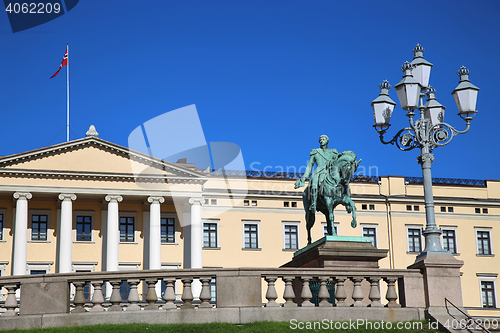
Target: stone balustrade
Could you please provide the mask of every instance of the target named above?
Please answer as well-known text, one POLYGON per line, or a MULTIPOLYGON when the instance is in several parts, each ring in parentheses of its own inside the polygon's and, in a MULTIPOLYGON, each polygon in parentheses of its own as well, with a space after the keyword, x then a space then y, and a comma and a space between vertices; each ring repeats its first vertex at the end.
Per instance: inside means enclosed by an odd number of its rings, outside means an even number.
MULTIPOLYGON (((235 311, 241 312, 236 318, 241 321, 243 312, 256 320, 285 320, 289 317, 311 316, 317 310, 317 315, 330 312, 322 312, 324 307, 341 311, 350 308, 349 316, 355 317, 356 313, 375 318, 393 318, 395 313, 412 313, 411 317, 417 320, 425 304, 423 277, 419 270, 350 269, 257 268, 189 269, 51 274, 44 275, 0 277, 0 288, 4 289, 5 301, 0 303, 0 327, 7 318, 26 318, 36 316, 56 316, 61 323, 69 321, 74 325, 80 320, 84 325, 85 320, 74 316, 84 315, 98 322, 107 322, 110 318, 121 323, 113 314, 124 313, 123 322, 138 321, 148 321, 148 313, 162 312, 171 316, 195 309, 198 314, 208 312, 206 321, 219 321, 235 311), (194 280, 201 282, 201 293, 195 296, 191 287, 194 280), (127 296, 123 298, 120 291, 126 281, 127 296), (159 282, 163 284, 161 296, 158 287, 159 282), (111 292, 105 293, 104 288, 112 288, 111 292), (215 303, 212 298, 215 287, 215 303), (106 299, 105 294, 111 295, 106 299)), ((182 315, 176 321, 183 322, 191 320, 189 316, 182 315)), ((8 325, 4 327, 16 328, 20 326, 8 325)))

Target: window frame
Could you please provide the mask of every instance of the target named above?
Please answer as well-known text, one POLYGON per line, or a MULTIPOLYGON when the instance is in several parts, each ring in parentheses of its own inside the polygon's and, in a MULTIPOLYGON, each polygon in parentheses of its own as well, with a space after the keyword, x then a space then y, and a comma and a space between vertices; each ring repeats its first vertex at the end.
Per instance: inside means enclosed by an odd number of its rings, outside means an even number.
POLYGON ((119 244, 137 244, 137 223, 138 223, 137 219, 138 215, 137 212, 119 212, 119 219, 118 223, 119 229, 119 244), (133 241, 122 241, 121 238, 121 232, 120 228, 121 224, 121 219, 124 218, 129 218, 132 217, 134 222, 133 225, 133 241))
MULTIPOLYGON (((0 214, 2 217, 2 219, 0 229, 0 242, 6 242, 5 235, 5 227, 6 221, 7 209, 3 208, 0 208, 0 214)), ((0 265, 1 267, 1 263, 0 261, 0 265)))
POLYGON ((423 231, 423 225, 406 225, 406 229, 407 249, 407 254, 418 254, 422 252, 423 250, 423 241, 422 237, 423 231), (410 248, 410 238, 409 231, 410 229, 419 231, 419 243, 420 247, 419 251, 411 251, 410 248))
MULTIPOLYGON (((178 229, 177 222, 178 224, 177 216, 174 214, 165 213, 161 213, 160 216, 160 233, 161 245, 177 245, 178 243, 178 236, 177 238, 178 229), (174 241, 172 242, 163 242, 162 240, 161 227, 162 227, 161 223, 161 219, 173 219, 174 221, 174 228, 173 233, 174 241)), ((168 222, 167 224, 167 240, 168 238, 168 222)))
POLYGON ((492 228, 490 227, 474 227, 476 244, 476 256, 481 256, 490 257, 494 256, 494 253, 492 239, 491 234, 492 228), (478 232, 487 232, 488 234, 489 248, 490 253, 488 254, 484 254, 484 250, 483 248, 483 253, 479 253, 479 245, 478 232))
POLYGON ((75 210, 73 213, 73 217, 74 225, 73 223, 74 233, 73 242, 76 243, 95 243, 94 238, 95 215, 95 211, 91 210, 75 210), (90 241, 78 240, 77 219, 78 216, 90 216, 91 220, 91 231, 90 233, 91 237, 90 241))
MULTIPOLYGON (((326 222, 321 222, 323 232, 322 237, 324 237, 326 236, 326 232, 327 222, 325 221, 326 222)), ((340 223, 335 221, 333 226, 338 236, 338 232, 340 225, 340 223)))
POLYGON ((377 248, 378 248, 379 242, 378 234, 379 236, 378 229, 378 224, 372 223, 360 223, 361 235, 362 237, 366 237, 368 236, 364 236, 364 229, 366 228, 375 229, 375 235, 374 239, 375 243, 374 247, 377 248))
POLYGON ((486 274, 476 273, 478 276, 479 289, 480 303, 480 307, 483 309, 497 309, 499 308, 497 292, 496 278, 496 274, 486 274), (482 283, 485 282, 491 282, 493 285, 493 301, 494 307, 484 307, 483 300, 483 292, 482 283))
POLYGON ((35 243, 50 243, 51 239, 50 234, 52 229, 50 228, 51 214, 51 210, 49 209, 30 209, 29 212, 28 216, 29 220, 29 239, 28 243, 32 242, 35 243), (33 240, 33 236, 32 219, 33 215, 47 215, 46 239, 44 240, 33 240))
POLYGON ((282 231, 283 247, 283 251, 295 251, 300 249, 301 248, 300 243, 300 221, 282 221, 282 231), (287 235, 286 230, 285 230, 287 226, 292 226, 296 227, 296 243, 297 247, 295 248, 289 247, 291 248, 286 248, 286 239, 287 235))
POLYGON ((216 219, 202 219, 203 233, 203 243, 202 248, 205 249, 220 249, 220 241, 219 224, 220 220, 216 219), (216 243, 214 247, 205 247, 205 224, 215 224, 216 226, 216 231, 215 229, 216 237, 216 243))
POLYGON ((444 232, 445 231, 453 231, 454 233, 454 242, 455 252, 450 252, 454 255, 459 255, 458 239, 457 232, 457 226, 440 226, 440 227, 443 232, 443 233, 441 237, 441 242, 442 248, 446 250, 444 245, 445 245, 444 239, 445 241, 444 232))
POLYGON ((242 249, 244 250, 248 250, 253 251, 251 250, 257 251, 261 250, 260 226, 260 220, 242 220, 242 249), (245 244, 245 225, 255 225, 257 226, 256 237, 257 247, 246 247, 245 244))
POLYGON ((26 275, 30 275, 31 270, 44 270, 47 272, 44 274, 49 274, 51 269, 51 267, 53 264, 53 262, 27 262, 26 267, 26 275))

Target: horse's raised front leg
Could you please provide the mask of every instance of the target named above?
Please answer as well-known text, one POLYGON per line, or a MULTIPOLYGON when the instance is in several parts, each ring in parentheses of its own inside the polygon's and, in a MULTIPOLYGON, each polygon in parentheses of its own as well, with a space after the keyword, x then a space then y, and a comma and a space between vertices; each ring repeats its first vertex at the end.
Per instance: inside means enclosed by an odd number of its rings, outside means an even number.
POLYGON ((355 203, 350 199, 348 199, 348 204, 346 207, 347 211, 350 213, 352 213, 352 219, 351 224, 352 228, 355 228, 357 226, 356 213, 355 203))

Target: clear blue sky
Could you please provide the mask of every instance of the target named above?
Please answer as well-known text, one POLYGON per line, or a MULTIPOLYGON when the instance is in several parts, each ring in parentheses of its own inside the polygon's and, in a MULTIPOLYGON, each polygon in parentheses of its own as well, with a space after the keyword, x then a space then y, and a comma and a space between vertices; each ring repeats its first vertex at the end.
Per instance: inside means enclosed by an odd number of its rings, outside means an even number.
MULTIPOLYGON (((355 151, 366 169, 372 167, 370 174, 422 176, 416 157, 419 151, 401 152, 395 146, 382 145, 374 128, 370 102, 379 95, 378 84, 387 79, 393 86, 402 78, 400 68, 404 61, 413 59, 412 50, 418 42, 425 48, 424 57, 434 65, 430 80, 439 102, 447 107, 445 121, 462 130, 466 125, 458 116, 451 92, 458 84, 457 70, 463 65, 471 70, 470 81, 480 88, 476 115, 469 133, 455 137, 448 146, 436 149, 432 172, 434 177, 488 179, 500 179, 498 145, 500 70, 498 59, 500 52, 500 0, 473 1, 457 0, 427 2, 377 1, 233 1, 172 1, 168 0, 110 1, 84 0, 68 13, 43 25, 12 34, 6 12, 0 13, 0 110, 2 117, 0 136, 0 155, 9 155, 65 141, 66 107, 66 87, 65 68, 56 78, 49 80, 61 62, 67 43, 70 47, 71 139, 83 137, 90 124, 94 124, 101 138, 125 146, 132 130, 146 121, 168 111, 195 104, 208 142, 232 142, 240 146, 247 169, 263 169, 298 168, 306 164, 310 149, 317 147, 320 134, 329 135, 331 148, 355 151)), ((392 118, 391 135, 408 122, 398 103, 392 118)), ((398 101, 393 88, 390 97, 398 101)))

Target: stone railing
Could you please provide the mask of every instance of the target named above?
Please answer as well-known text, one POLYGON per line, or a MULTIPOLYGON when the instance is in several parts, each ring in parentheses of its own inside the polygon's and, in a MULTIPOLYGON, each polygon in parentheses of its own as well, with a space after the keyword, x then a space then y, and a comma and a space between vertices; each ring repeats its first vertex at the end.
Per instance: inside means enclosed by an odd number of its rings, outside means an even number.
MULTIPOLYGON (((307 313, 309 317, 322 308, 336 308, 339 312, 343 308, 354 307, 343 315, 358 319, 360 314, 373 319, 381 318, 395 319, 398 313, 404 314, 404 318, 419 319, 420 310, 425 307, 425 301, 423 277, 419 270, 347 269, 242 268, 238 269, 193 269, 82 273, 74 274, 49 274, 45 275, 0 277, 0 286, 8 292, 4 304, 0 303, 0 329, 26 327, 26 321, 20 326, 10 322, 9 326, 5 320, 33 316, 50 319, 53 326, 89 324, 88 320, 82 319, 79 315, 93 315, 93 323, 108 322, 148 322, 147 313, 160 311, 169 314, 165 322, 189 322, 194 319, 181 314, 190 309, 197 309, 197 322, 217 321, 242 322, 257 320, 288 320, 307 313), (128 285, 128 296, 123 300, 119 288, 125 280, 128 285), (176 297, 176 285, 182 289, 180 299, 176 297), (215 287, 216 300, 215 305, 211 296, 215 287), (203 308, 210 312, 200 318, 203 308), (108 316, 123 313, 122 317, 108 316), (111 290, 103 292, 105 285, 111 290), (158 287, 160 282, 164 283, 163 288, 158 287), (404 308, 416 310, 405 312, 404 308)), ((316 316, 326 315, 328 312, 318 312, 316 316)), ((33 324, 32 327, 40 327, 44 324, 33 324)), ((153 321, 158 322, 158 316, 153 321)))

